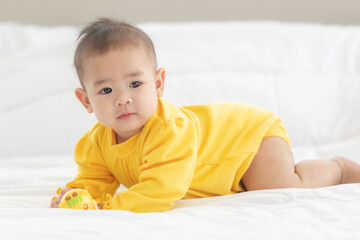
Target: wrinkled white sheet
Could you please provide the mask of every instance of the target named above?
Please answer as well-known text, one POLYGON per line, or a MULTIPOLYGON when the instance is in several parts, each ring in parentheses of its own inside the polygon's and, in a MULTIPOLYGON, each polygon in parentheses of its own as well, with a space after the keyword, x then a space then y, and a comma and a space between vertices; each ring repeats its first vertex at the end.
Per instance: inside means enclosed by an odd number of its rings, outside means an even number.
POLYGON ((43 157, 1 159, 0 168, 0 239, 71 239, 75 238, 90 239, 242 239, 317 239, 359 239, 360 233, 360 184, 352 184, 316 189, 281 189, 247 192, 232 195, 209 198, 182 200, 176 202, 174 209, 163 213, 135 213, 124 211, 89 211, 54 209, 48 208, 51 197, 58 186, 67 182, 75 172, 75 166, 71 156, 62 156, 52 157, 43 157))

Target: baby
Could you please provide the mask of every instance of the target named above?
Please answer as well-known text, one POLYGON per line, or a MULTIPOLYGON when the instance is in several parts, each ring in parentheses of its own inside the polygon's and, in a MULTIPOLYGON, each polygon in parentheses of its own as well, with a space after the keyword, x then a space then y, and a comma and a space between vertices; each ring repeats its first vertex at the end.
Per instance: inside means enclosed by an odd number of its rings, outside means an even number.
POLYGON ((157 212, 171 209, 175 201, 184 198, 208 197, 238 193, 244 191, 279 188, 309 188, 322 187, 344 183, 360 182, 360 165, 343 157, 337 157, 327 160, 306 160, 295 165, 288 136, 280 118, 274 114, 261 108, 245 104, 233 103, 222 103, 181 107, 175 106, 162 98, 164 92, 165 70, 157 67, 156 57, 152 41, 142 30, 123 22, 114 19, 102 18, 84 28, 79 35, 79 43, 75 53, 74 62, 82 88, 76 88, 75 94, 88 113, 94 113, 99 123, 84 135, 75 148, 74 158, 78 166, 78 173, 75 177, 52 203, 50 207, 57 207, 63 195, 72 188, 86 188, 94 198, 101 202, 99 208, 108 209, 128 210, 135 212, 157 212), (120 184, 126 186, 129 190, 113 195, 120 184))

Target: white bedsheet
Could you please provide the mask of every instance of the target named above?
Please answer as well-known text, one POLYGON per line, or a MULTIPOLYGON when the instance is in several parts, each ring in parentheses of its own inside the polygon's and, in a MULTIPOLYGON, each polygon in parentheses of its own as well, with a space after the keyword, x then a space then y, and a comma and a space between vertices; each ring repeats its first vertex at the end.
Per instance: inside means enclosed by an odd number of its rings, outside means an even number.
POLYGON ((360 184, 352 184, 316 189, 284 189, 248 192, 232 195, 200 199, 181 200, 176 202, 174 209, 163 213, 134 213, 126 211, 88 211, 56 209, 47 209, 51 196, 59 185, 69 180, 75 172, 71 156, 58 156, 56 157, 41 157, 6 159, 1 159, 0 178, 0 239, 72 239, 76 238, 89 239, 277 239, 327 239, 359 239, 360 233, 360 184))

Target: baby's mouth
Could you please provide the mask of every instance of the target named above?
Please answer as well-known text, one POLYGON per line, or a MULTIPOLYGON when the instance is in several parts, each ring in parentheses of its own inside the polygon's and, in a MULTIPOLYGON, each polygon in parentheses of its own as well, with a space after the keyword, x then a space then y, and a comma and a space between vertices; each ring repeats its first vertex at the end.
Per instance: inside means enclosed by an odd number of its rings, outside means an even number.
POLYGON ((131 118, 134 114, 135 113, 125 113, 121 115, 116 118, 123 120, 127 120, 131 118))

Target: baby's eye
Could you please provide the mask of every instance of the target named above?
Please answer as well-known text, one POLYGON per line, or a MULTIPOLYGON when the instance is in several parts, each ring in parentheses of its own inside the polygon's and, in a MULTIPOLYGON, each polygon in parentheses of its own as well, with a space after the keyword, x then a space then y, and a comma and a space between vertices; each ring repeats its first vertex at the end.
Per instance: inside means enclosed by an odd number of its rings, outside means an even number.
POLYGON ((100 93, 104 94, 108 94, 112 92, 112 89, 110 88, 105 88, 101 90, 100 93))
POLYGON ((141 84, 141 82, 137 81, 133 81, 135 82, 131 82, 129 86, 131 88, 138 88, 141 84))

